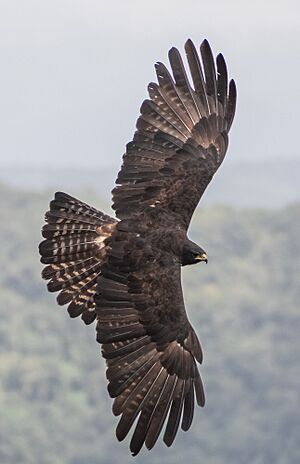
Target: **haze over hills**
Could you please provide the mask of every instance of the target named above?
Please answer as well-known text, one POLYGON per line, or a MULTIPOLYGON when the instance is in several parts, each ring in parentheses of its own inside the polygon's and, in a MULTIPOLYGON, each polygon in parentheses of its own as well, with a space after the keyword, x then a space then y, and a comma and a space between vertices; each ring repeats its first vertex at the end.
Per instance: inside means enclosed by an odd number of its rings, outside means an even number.
MULTIPOLYGON (((50 194, 18 190, 0 186, 0 260, 2 268, 0 275, 0 463, 7 464, 130 464, 178 464, 186 461, 192 464, 300 464, 299 436, 300 432, 299 398, 300 380, 299 364, 300 350, 299 336, 300 326, 299 303, 300 246, 299 242, 300 204, 272 211, 243 209, 220 206, 209 207, 195 214, 192 223, 191 237, 207 250, 209 257, 208 265, 188 266, 182 270, 185 301, 189 317, 199 335, 204 351, 204 361, 200 369, 205 386, 207 402, 204 409, 197 408, 191 430, 185 434, 180 430, 173 446, 169 450, 160 441, 150 454, 145 449, 134 461, 128 450, 128 443, 117 444, 114 431, 117 421, 111 413, 111 401, 106 391, 105 364, 100 355, 100 346, 95 342, 95 326, 86 327, 81 320, 70 320, 65 309, 56 305, 55 295, 47 293, 45 284, 40 277, 41 268, 37 247, 41 238, 40 229, 50 194)), ((83 199, 101 207, 95 194, 81 192, 83 199)))
MULTIPOLYGON (((232 162, 229 158, 216 174, 217 181, 212 182, 203 198, 202 206, 208 206, 216 204, 227 204, 239 207, 281 207, 300 200, 300 158, 288 159, 242 162, 232 162)), ((46 167, 18 165, 1 166, 0 173, 0 182, 17 188, 40 191, 42 190, 65 191, 75 196, 81 191, 86 190, 94 191, 105 202, 110 202, 111 193, 119 167, 87 169, 60 167, 46 167)))

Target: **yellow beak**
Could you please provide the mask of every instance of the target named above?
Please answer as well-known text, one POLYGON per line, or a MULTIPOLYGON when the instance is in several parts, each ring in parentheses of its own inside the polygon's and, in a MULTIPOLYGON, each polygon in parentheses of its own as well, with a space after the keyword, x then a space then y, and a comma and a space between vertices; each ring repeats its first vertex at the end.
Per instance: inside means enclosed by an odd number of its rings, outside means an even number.
POLYGON ((197 255, 195 258, 195 260, 199 261, 203 261, 206 262, 206 265, 208 261, 208 257, 206 253, 202 253, 204 254, 197 255))

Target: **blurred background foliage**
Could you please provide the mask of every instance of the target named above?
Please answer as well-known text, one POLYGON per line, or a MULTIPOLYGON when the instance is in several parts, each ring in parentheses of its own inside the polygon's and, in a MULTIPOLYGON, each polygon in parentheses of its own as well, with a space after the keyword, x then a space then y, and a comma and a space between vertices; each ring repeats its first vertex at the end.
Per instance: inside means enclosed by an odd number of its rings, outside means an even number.
MULTIPOLYGON (((208 252, 209 263, 182 269, 186 308, 204 347, 204 363, 201 369, 208 402, 203 410, 197 409, 193 425, 189 433, 180 432, 172 448, 168 449, 160 442, 150 454, 145 450, 133 461, 152 464, 189 462, 206 464, 245 463, 299 464, 300 460, 299 436, 300 346, 299 282, 300 268, 300 204, 271 210, 234 208, 223 206, 214 206, 196 211, 189 236, 208 252)), ((57 306, 53 295, 48 294, 40 277, 41 267, 37 250, 42 222, 51 194, 26 191, 2 186, 0 192, 1 230, 0 260, 1 264, 0 283, 1 300, 0 311, 0 462, 4 464, 111 464, 121 460, 124 464, 133 462, 126 443, 118 444, 114 435, 116 420, 111 413, 111 402, 106 391, 105 364, 100 355, 100 347, 95 341, 94 326, 87 327, 79 320, 70 320, 64 309, 57 306)), ((77 196, 101 208, 106 208, 91 192, 82 194, 77 196)))

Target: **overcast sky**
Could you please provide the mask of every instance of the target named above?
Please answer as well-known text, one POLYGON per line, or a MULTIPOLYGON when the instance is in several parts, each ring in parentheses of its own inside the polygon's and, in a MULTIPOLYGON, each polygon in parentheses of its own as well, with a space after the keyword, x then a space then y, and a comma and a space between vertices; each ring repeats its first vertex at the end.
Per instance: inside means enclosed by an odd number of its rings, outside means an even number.
POLYGON ((204 38, 208 38, 215 54, 221 51, 225 55, 230 75, 236 79, 238 90, 238 110, 231 134, 230 162, 275 157, 299 157, 299 135, 300 15, 299 1, 253 0, 249 1, 195 0, 128 0, 112 1, 90 0, 0 0, 0 164, 22 163, 40 165, 89 166, 118 165, 126 143, 131 139, 140 104, 146 96, 146 84, 155 79, 154 66, 155 61, 167 61, 167 50, 174 45, 182 51, 186 38, 191 37, 198 45, 204 38))

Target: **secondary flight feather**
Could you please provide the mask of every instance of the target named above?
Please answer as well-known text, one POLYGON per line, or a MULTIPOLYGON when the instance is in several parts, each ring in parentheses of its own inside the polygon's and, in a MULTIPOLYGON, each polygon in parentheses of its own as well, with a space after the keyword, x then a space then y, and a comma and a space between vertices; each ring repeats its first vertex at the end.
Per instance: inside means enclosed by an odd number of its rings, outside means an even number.
POLYGON ((187 230, 194 211, 207 186, 224 159, 228 144, 228 134, 234 117, 236 102, 236 88, 233 79, 229 83, 225 60, 220 53, 215 60, 207 40, 202 41, 199 54, 190 39, 184 45, 192 82, 189 81, 181 55, 175 47, 169 51, 170 71, 161 63, 156 64, 157 83, 149 83, 149 98, 142 104, 133 140, 128 144, 113 192, 113 208, 117 214, 115 219, 63 192, 57 192, 46 215, 42 234, 45 240, 40 245, 41 262, 46 265, 42 272, 50 292, 59 292, 57 302, 61 305, 67 304, 70 317, 80 316, 87 325, 96 319, 97 340, 102 346, 102 353, 107 365, 108 392, 114 400, 113 413, 120 418, 116 431, 117 438, 122 441, 133 428, 130 444, 131 454, 136 455, 144 444, 148 449, 152 449, 164 427, 163 440, 168 447, 173 443, 179 426, 186 432, 190 427, 193 419, 195 401, 200 406, 204 406, 205 399, 203 386, 197 364, 202 362, 202 351, 198 338, 187 317, 181 286, 181 266, 208 260, 205 251, 187 237, 187 230))

